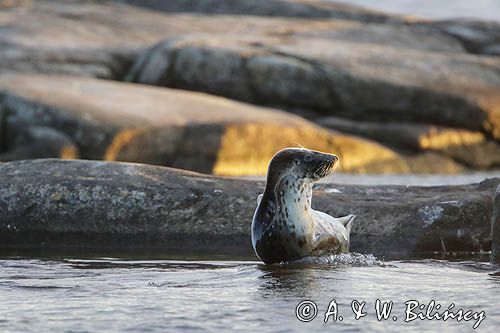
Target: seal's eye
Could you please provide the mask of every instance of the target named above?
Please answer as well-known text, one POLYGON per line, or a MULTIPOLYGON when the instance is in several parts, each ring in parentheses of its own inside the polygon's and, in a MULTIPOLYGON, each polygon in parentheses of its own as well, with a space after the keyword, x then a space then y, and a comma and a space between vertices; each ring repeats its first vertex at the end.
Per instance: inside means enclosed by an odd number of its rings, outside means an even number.
POLYGON ((306 155, 304 158, 304 160, 306 163, 311 162, 313 158, 312 159, 312 155, 306 155))

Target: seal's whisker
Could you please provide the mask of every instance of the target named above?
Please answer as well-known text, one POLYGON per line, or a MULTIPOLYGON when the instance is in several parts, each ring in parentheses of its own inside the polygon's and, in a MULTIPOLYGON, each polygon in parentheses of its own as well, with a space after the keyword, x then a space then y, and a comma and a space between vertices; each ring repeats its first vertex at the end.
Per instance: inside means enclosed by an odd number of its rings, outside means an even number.
POLYGON ((334 178, 333 176, 334 176, 335 171, 333 171, 328 175, 327 180, 328 183, 332 183, 334 178))
POLYGON ((318 174, 321 176, 327 175, 326 174, 326 173, 328 169, 328 165, 326 163, 322 163, 319 168, 318 170, 318 174))
POLYGON ((295 145, 303 149, 308 149, 306 148, 301 144, 296 142, 295 142, 294 141, 294 145, 295 145))
POLYGON ((328 170, 328 175, 325 180, 325 182, 330 183, 332 182, 333 178, 333 176, 337 170, 336 171, 335 164, 333 163, 331 163, 328 170))

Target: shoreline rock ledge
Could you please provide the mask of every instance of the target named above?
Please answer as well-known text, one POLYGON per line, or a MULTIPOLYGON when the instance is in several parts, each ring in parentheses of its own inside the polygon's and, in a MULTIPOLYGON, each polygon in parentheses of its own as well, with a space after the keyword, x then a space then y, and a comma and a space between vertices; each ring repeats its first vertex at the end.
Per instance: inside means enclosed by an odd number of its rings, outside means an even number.
POLYGON ((491 258, 493 263, 500 264, 500 184, 496 189, 493 201, 494 204, 492 220, 492 245, 491 258))
MULTIPOLYGON (((41 159, 0 163, 0 249, 51 249, 144 250, 200 254, 215 253, 235 256, 252 254, 249 232, 257 197, 266 185, 261 181, 216 177, 164 167, 127 163, 76 160, 41 159)), ((353 229, 351 251, 401 257, 444 251, 489 251, 491 246, 491 222, 493 214, 493 195, 500 183, 500 179, 492 178, 477 184, 458 186, 418 187, 398 186, 364 186, 329 184, 320 184, 315 191, 313 207, 335 216, 356 213, 358 219, 353 229)))

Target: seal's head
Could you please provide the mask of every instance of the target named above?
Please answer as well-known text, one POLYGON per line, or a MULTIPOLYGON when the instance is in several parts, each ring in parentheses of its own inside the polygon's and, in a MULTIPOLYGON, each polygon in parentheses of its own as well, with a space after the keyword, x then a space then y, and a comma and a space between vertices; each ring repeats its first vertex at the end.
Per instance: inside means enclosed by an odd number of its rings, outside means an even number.
POLYGON ((334 169, 338 165, 339 159, 336 155, 300 148, 286 148, 276 153, 269 164, 268 175, 268 182, 275 184, 279 182, 282 177, 287 176, 291 176, 295 178, 313 182, 318 180, 331 174, 334 169))

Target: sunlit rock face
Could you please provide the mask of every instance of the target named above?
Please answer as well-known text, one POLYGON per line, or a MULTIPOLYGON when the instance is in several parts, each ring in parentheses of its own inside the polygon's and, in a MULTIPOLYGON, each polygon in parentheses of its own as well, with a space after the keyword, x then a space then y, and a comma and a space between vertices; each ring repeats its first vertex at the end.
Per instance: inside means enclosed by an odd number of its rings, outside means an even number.
POLYGON ((317 123, 328 128, 355 135, 363 136, 388 145, 395 145, 400 148, 418 151, 431 151, 451 158, 465 165, 475 169, 487 169, 500 167, 500 144, 496 141, 489 138, 482 132, 463 129, 415 123, 354 121, 335 117, 325 117, 317 120, 317 123))
POLYGON ((309 149, 331 152, 339 156, 342 160, 339 170, 345 172, 364 173, 456 173, 465 170, 462 166, 450 159, 434 154, 423 154, 412 157, 404 156, 379 144, 366 140, 360 141, 359 137, 329 131, 313 126, 291 128, 272 124, 247 124, 243 125, 232 125, 225 128, 213 173, 221 175, 249 175, 262 174, 267 170, 268 162, 277 151, 283 148, 293 146, 303 146, 309 149))

